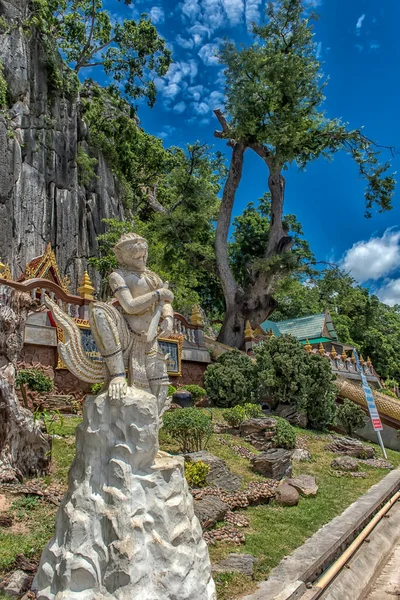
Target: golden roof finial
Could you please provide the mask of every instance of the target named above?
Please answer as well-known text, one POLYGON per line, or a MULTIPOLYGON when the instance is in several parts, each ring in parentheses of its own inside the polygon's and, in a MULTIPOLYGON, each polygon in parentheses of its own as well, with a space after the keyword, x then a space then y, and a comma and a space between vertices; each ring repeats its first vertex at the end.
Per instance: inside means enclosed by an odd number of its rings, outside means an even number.
POLYGON ((191 317, 191 323, 194 325, 198 326, 203 325, 203 320, 202 315, 200 309, 198 305, 194 305, 192 310, 191 317))
POLYGON ((360 355, 360 363, 362 366, 365 362, 365 360, 364 360, 362 355, 360 355))
POLYGON ((309 354, 312 350, 312 347, 310 343, 309 342, 308 337, 306 340, 305 349, 309 354))
POLYGON ((370 357, 368 355, 367 362, 367 366, 370 367, 372 366, 372 362, 370 357))
POLYGON ((5 266, 2 262, 0 258, 0 272, 1 274, 4 269, 5 269, 5 266))
POLYGON ((254 333, 249 320, 247 320, 245 325, 244 336, 245 334, 245 339, 251 339, 254 337, 254 333))
POLYGON ((320 342, 318 350, 320 355, 322 356, 325 355, 325 350, 322 344, 322 342, 320 342))
POLYGON ((95 289, 93 286, 87 271, 86 270, 81 281, 81 285, 77 290, 79 294, 83 299, 88 300, 94 300, 93 293, 95 289))
POLYGON ((334 360, 337 356, 337 353, 335 348, 332 344, 331 356, 334 360))
POLYGON ((354 364, 356 363, 356 359, 354 353, 354 351, 351 358, 352 363, 354 364))
POLYGON ((0 277, 6 280, 10 281, 12 280, 12 276, 8 261, 6 265, 3 264, 1 260, 0 261, 0 277))
POLYGON ((272 327, 271 327, 268 334, 270 338, 275 337, 272 327))
POLYGON ((341 356, 342 360, 345 361, 349 358, 348 357, 344 349, 345 348, 343 348, 341 356))

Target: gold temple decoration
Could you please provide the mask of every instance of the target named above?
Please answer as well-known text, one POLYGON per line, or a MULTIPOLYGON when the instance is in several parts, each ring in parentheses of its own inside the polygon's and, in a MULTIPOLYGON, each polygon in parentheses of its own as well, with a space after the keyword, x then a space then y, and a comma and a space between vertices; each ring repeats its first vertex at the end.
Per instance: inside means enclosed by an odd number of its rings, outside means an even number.
POLYGON ((353 352, 351 359, 352 363, 354 364, 356 363, 356 359, 354 354, 353 352))
POLYGON ((372 362, 369 356, 368 355, 367 362, 367 366, 370 368, 372 366, 372 362))
POLYGON ((93 294, 94 288, 90 279, 89 275, 86 270, 81 281, 81 285, 77 290, 79 294, 83 299, 88 300, 94 300, 93 294))
POLYGON ((270 338, 275 337, 272 327, 271 327, 268 334, 270 338))
POLYGON ((334 360, 337 356, 337 353, 335 348, 332 344, 331 356, 334 360))
POLYGON ((344 349, 344 347, 341 355, 342 360, 345 361, 349 358, 348 357, 344 349))
POLYGON ((31 260, 27 265, 24 272, 18 281, 21 281, 38 278, 43 278, 52 280, 62 288, 66 293, 70 293, 70 280, 68 276, 62 277, 58 265, 55 255, 50 243, 48 243, 44 252, 43 255, 37 257, 31 260))
POLYGON ((306 338, 305 350, 309 353, 311 353, 312 349, 311 343, 310 345, 308 338, 307 340, 306 338))
POLYGON ((198 305, 194 305, 192 311, 192 313, 190 319, 192 324, 198 326, 204 325, 203 324, 203 320, 202 315, 200 309, 198 305))
POLYGON ((360 355, 360 363, 361 365, 365 364, 365 360, 364 360, 362 355, 360 355))
POLYGON ((320 355, 322 356, 325 355, 325 350, 322 344, 322 342, 320 342, 318 350, 320 355))
POLYGON ((6 280, 11 281, 12 279, 11 271, 8 262, 6 265, 2 263, 1 259, 0 261, 0 277, 6 280))
POLYGON ((244 332, 245 339, 252 339, 254 336, 253 330, 252 328, 249 320, 247 320, 244 332))

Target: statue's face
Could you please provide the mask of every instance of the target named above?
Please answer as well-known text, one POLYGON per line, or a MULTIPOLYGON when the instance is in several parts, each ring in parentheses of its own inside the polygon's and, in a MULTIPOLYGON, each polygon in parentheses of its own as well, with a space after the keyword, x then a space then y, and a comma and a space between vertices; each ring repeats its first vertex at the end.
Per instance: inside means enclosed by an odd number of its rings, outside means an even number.
POLYGON ((134 270, 143 271, 146 267, 147 260, 148 254, 147 248, 138 249, 137 245, 132 245, 126 244, 121 249, 121 256, 124 264, 129 267, 133 268, 134 270))

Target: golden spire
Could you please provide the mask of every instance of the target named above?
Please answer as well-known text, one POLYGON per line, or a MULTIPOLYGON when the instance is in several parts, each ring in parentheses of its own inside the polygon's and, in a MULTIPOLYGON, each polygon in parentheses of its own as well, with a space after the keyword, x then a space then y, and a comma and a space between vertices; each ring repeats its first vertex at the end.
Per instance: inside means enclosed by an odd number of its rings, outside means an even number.
POLYGON ((0 277, 6 280, 11 281, 12 279, 11 271, 8 263, 5 265, 3 264, 1 260, 0 261, 0 277))
POLYGON ((83 299, 88 300, 94 300, 93 293, 95 289, 93 286, 87 271, 86 270, 81 281, 81 285, 77 290, 79 294, 83 299))
POLYGON ((335 348, 332 344, 331 356, 334 360, 337 356, 337 353, 335 348))
POLYGON ((308 337, 306 340, 305 349, 309 354, 312 350, 312 347, 310 343, 309 342, 308 337))
POLYGON ((362 355, 360 355, 360 363, 362 366, 365 362, 365 360, 364 360, 362 355))
POLYGON ((351 358, 352 363, 354 364, 356 363, 356 359, 354 353, 354 351, 351 358))
POLYGON ((345 361, 349 358, 348 357, 344 349, 344 347, 341 355, 342 360, 345 361))
POLYGON ((246 323, 244 332, 245 338, 246 339, 251 339, 254 337, 254 333, 249 320, 247 320, 246 323))
POLYGON ((194 305, 192 310, 191 317, 190 319, 192 324, 198 326, 203 325, 203 320, 202 315, 200 309, 198 305, 194 305))
POLYGON ((268 334, 270 338, 275 337, 272 327, 271 327, 268 334))
POLYGON ((369 356, 368 355, 367 362, 367 366, 370 367, 372 366, 372 362, 369 356))
POLYGON ((2 273, 5 268, 5 266, 2 262, 0 258, 0 273, 2 273))
POLYGON ((325 350, 322 344, 322 342, 320 342, 318 350, 321 356, 325 355, 325 350))

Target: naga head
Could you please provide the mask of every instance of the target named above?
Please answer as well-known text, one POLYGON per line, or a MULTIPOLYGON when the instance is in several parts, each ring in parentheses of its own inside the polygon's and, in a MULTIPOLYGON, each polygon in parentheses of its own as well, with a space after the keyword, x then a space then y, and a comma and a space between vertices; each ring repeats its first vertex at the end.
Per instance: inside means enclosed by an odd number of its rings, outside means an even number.
POLYGON ((113 249, 115 255, 118 263, 122 267, 126 267, 133 268, 140 271, 145 270, 148 256, 148 245, 146 239, 135 233, 126 233, 128 234, 123 234, 113 249))

